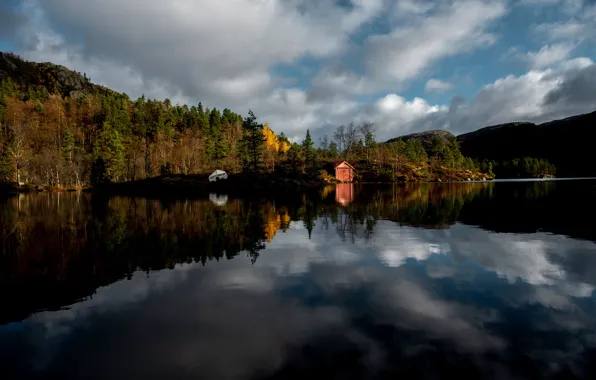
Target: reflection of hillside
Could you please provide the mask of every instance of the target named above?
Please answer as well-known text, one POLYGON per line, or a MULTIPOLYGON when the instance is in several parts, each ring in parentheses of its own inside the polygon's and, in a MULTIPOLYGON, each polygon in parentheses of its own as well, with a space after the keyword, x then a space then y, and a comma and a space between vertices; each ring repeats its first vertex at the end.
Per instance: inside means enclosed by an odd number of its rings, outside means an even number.
POLYGON ((334 190, 295 198, 264 201, 229 199, 225 205, 218 206, 207 200, 164 201, 122 197, 100 198, 84 194, 41 193, 11 198, 0 203, 0 295, 6 302, 18 306, 0 312, 0 321, 19 319, 34 310, 61 307, 93 293, 97 287, 128 276, 136 270, 154 270, 174 267, 177 263, 230 259, 240 254, 254 262, 262 249, 290 226, 290 220, 301 221, 306 231, 303 239, 308 239, 315 227, 338 235, 345 241, 374 238, 378 220, 390 220, 402 225, 427 228, 445 228, 457 222, 469 224, 496 231, 511 232, 553 232, 596 241, 596 233, 591 220, 596 213, 596 191, 593 186, 543 182, 537 183, 408 184, 385 186, 354 186, 352 203, 342 206, 338 204, 334 190))
POLYGON ((215 206, 209 201, 186 201, 171 203, 150 200, 118 197, 109 199, 92 199, 88 195, 74 194, 46 194, 7 199, 0 207, 0 242, 3 251, 0 257, 0 295, 12 304, 22 306, 0 313, 0 320, 17 318, 39 308, 57 308, 91 294, 97 287, 127 276, 138 269, 147 270, 170 268, 178 263, 196 261, 205 263, 210 259, 231 258, 244 251, 255 260, 266 238, 271 239, 277 229, 286 227, 290 219, 285 211, 279 213, 273 205, 230 200, 223 206, 215 206))
POLYGON ((460 217, 462 223, 476 225, 482 228, 498 232, 531 233, 538 231, 547 232, 596 241, 596 229, 594 229, 594 215, 596 215, 596 189, 594 182, 576 181, 556 182, 496 183, 493 192, 494 198, 479 197, 462 210, 460 217))
MULTIPOLYGON (((348 217, 361 224, 365 224, 370 217, 392 220, 403 224, 428 228, 445 228, 456 222, 460 211, 464 204, 480 194, 490 197, 494 183, 448 183, 442 184, 428 183, 420 184, 406 184, 380 187, 362 186, 356 187, 352 203, 347 205, 344 212, 348 217)), ((329 210, 337 206, 325 202, 325 213, 334 212, 329 210)))

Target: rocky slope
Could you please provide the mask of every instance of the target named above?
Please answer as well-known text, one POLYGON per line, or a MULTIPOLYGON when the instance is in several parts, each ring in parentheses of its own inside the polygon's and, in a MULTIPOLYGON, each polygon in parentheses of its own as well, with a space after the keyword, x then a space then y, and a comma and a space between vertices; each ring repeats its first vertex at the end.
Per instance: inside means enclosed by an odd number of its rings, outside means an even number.
POLYGON ((40 63, 25 61, 15 54, 0 52, 0 81, 9 78, 23 89, 34 89, 38 91, 46 91, 51 94, 60 94, 64 96, 71 96, 75 97, 88 94, 104 93, 112 91, 102 86, 93 84, 86 75, 71 70, 63 66, 54 64, 48 62, 40 63))

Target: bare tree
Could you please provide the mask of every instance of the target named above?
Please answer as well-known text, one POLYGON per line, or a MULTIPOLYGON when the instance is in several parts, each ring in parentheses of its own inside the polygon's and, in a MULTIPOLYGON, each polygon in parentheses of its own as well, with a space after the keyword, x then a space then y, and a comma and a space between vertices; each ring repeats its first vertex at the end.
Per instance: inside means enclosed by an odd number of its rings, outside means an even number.
POLYGON ((344 140, 345 150, 344 152, 346 160, 349 160, 349 156, 351 151, 353 147, 357 144, 359 136, 359 129, 355 124, 351 122, 345 129, 344 136, 344 140))
POLYGON ((12 127, 12 140, 9 144, 7 150, 13 166, 15 178, 15 181, 20 184, 22 183, 22 171, 26 166, 30 158, 29 146, 26 143, 26 139, 27 131, 25 127, 22 123, 18 123, 12 127))
POLYGON ((358 127, 358 129, 364 142, 366 149, 366 157, 369 162, 371 158, 371 154, 373 150, 374 146, 376 146, 375 137, 375 125, 371 122, 362 122, 358 127))
POLYGON ((374 123, 366 121, 367 122, 362 122, 358 127, 358 129, 363 139, 366 139, 366 136, 369 135, 373 137, 374 139, 376 131, 376 127, 374 123))
POLYGON ((343 125, 341 125, 337 127, 335 132, 334 133, 334 140, 336 141, 338 148, 339 154, 343 151, 345 144, 345 133, 346 127, 343 125))
POLYGON ((327 150, 329 146, 329 140, 327 135, 325 135, 321 138, 319 138, 319 145, 322 150, 327 151, 327 150))

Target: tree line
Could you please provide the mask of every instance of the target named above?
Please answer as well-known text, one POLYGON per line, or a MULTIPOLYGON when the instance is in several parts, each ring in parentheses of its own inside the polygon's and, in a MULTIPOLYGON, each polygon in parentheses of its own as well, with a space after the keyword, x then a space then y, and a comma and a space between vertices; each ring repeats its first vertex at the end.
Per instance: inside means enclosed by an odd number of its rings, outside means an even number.
POLYGON ((556 166, 547 160, 542 158, 526 157, 509 160, 498 161, 492 160, 483 160, 480 165, 481 169, 500 178, 537 178, 554 177, 556 174, 556 166))
POLYGON ((282 133, 277 135, 267 123, 261 124, 251 110, 245 118, 227 109, 207 108, 201 102, 197 105, 173 105, 169 99, 162 101, 148 99, 142 96, 134 100, 123 94, 107 90, 100 92, 70 96, 50 92, 43 86, 19 86, 9 78, 0 82, 0 181, 26 183, 55 187, 95 185, 110 182, 130 181, 169 174, 202 175, 219 168, 235 174, 242 171, 265 172, 278 172, 283 175, 317 175, 322 168, 330 169, 330 163, 339 160, 353 161, 375 172, 394 172, 405 164, 434 165, 473 170, 478 169, 478 164, 463 156, 455 139, 449 141, 438 137, 426 146, 419 140, 399 140, 389 143, 377 143, 375 136, 375 125, 368 122, 337 126, 331 137, 323 136, 316 145, 308 129, 302 142, 292 142, 282 133))

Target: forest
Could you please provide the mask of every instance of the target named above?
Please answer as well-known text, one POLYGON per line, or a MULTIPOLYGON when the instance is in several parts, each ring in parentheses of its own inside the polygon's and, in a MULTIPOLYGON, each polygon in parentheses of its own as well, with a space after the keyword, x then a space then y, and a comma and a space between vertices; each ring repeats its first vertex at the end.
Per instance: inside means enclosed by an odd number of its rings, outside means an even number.
POLYGON ((394 171, 404 163, 440 162, 446 166, 474 169, 474 163, 461 155, 456 141, 449 143, 439 143, 428 153, 418 141, 378 144, 375 140, 375 126, 370 123, 344 125, 337 127, 331 138, 322 137, 316 146, 308 130, 302 143, 290 142, 284 134, 276 134, 267 123, 261 125, 252 111, 244 118, 228 109, 206 108, 200 102, 197 106, 173 105, 169 100, 159 101, 141 97, 132 101, 127 95, 112 92, 75 97, 66 97, 50 93, 44 88, 35 90, 20 87, 8 78, 0 83, 0 179, 7 182, 28 183, 53 187, 83 187, 100 183, 130 181, 167 174, 181 174, 188 175, 207 174, 217 168, 233 173, 252 171, 280 172, 285 175, 315 174, 328 163, 343 159, 360 162, 366 167, 381 171, 394 171))
POLYGON ((494 175, 498 178, 553 178, 556 174, 556 167, 546 159, 530 157, 523 157, 510 160, 494 161, 496 160, 483 160, 480 166, 482 170, 494 175))
MULTIPOLYGON (((315 142, 307 129, 303 141, 292 142, 282 133, 274 133, 275 126, 260 122, 251 110, 245 117, 229 109, 208 108, 201 103, 194 105, 174 105, 168 98, 162 101, 140 97, 135 100, 124 94, 92 84, 86 76, 49 63, 39 64, 21 60, 17 56, 2 54, 3 60, 13 66, 0 70, 0 113, 0 183, 28 184, 45 188, 83 188, 102 184, 132 181, 166 175, 206 176, 217 168, 232 174, 247 172, 274 173, 282 177, 300 177, 321 178, 333 173, 333 165, 339 160, 349 160, 357 169, 357 180, 393 181, 432 180, 436 178, 459 179, 491 177, 489 165, 463 157, 457 139, 434 138, 428 145, 416 139, 377 143, 375 133, 375 124, 367 122, 337 126, 331 136, 324 136, 315 142), (65 84, 59 81, 66 75, 71 77, 65 84)), ((537 169, 532 175, 545 171, 537 169)), ((496 173, 497 164, 491 164, 496 173)))

